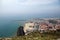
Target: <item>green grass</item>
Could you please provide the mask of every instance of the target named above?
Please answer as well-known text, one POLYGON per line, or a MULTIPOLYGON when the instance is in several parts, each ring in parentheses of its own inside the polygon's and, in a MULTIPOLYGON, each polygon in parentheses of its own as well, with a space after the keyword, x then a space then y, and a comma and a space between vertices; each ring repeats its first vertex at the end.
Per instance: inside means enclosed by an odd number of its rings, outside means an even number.
POLYGON ((16 37, 18 36, 12 38, 12 40, 57 40, 57 38, 60 38, 60 32, 58 32, 54 33, 54 32, 45 33, 33 32, 27 35, 23 36, 16 37))

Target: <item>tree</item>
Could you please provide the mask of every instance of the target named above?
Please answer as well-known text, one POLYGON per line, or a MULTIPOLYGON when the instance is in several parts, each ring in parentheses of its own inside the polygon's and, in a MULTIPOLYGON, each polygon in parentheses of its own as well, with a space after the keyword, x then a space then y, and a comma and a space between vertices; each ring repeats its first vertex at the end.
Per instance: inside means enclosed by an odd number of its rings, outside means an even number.
POLYGON ((53 20, 49 20, 49 23, 56 24, 57 24, 57 21, 53 20))
POLYGON ((23 28, 23 26, 20 26, 17 31, 17 36, 21 36, 25 35, 23 28))

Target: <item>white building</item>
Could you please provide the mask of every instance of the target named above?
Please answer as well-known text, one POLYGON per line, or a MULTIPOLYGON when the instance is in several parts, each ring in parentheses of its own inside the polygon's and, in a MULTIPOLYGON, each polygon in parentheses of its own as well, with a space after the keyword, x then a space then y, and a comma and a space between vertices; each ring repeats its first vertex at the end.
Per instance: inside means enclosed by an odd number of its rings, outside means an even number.
POLYGON ((25 34, 26 35, 34 30, 34 23, 32 22, 26 22, 24 26, 24 30, 25 34))

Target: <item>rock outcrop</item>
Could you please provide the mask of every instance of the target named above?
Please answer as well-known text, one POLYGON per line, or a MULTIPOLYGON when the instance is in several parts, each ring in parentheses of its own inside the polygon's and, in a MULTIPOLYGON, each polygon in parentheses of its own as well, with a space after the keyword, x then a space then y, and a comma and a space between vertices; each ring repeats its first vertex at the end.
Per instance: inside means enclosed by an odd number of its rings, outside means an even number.
POLYGON ((23 28, 23 26, 20 26, 17 31, 17 36, 21 36, 25 35, 23 28))

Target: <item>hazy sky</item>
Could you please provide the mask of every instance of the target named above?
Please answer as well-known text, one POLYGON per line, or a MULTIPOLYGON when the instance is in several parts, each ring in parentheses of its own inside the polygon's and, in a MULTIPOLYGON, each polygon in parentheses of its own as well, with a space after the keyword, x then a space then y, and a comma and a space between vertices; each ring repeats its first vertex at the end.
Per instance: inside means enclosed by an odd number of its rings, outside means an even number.
POLYGON ((58 13, 56 12, 60 13, 59 9, 60 11, 60 0, 0 0, 0 16, 5 15, 12 15, 25 14, 31 13, 32 14, 37 13, 41 14, 42 13, 47 13, 45 12, 49 13, 51 12, 54 13, 58 13))

